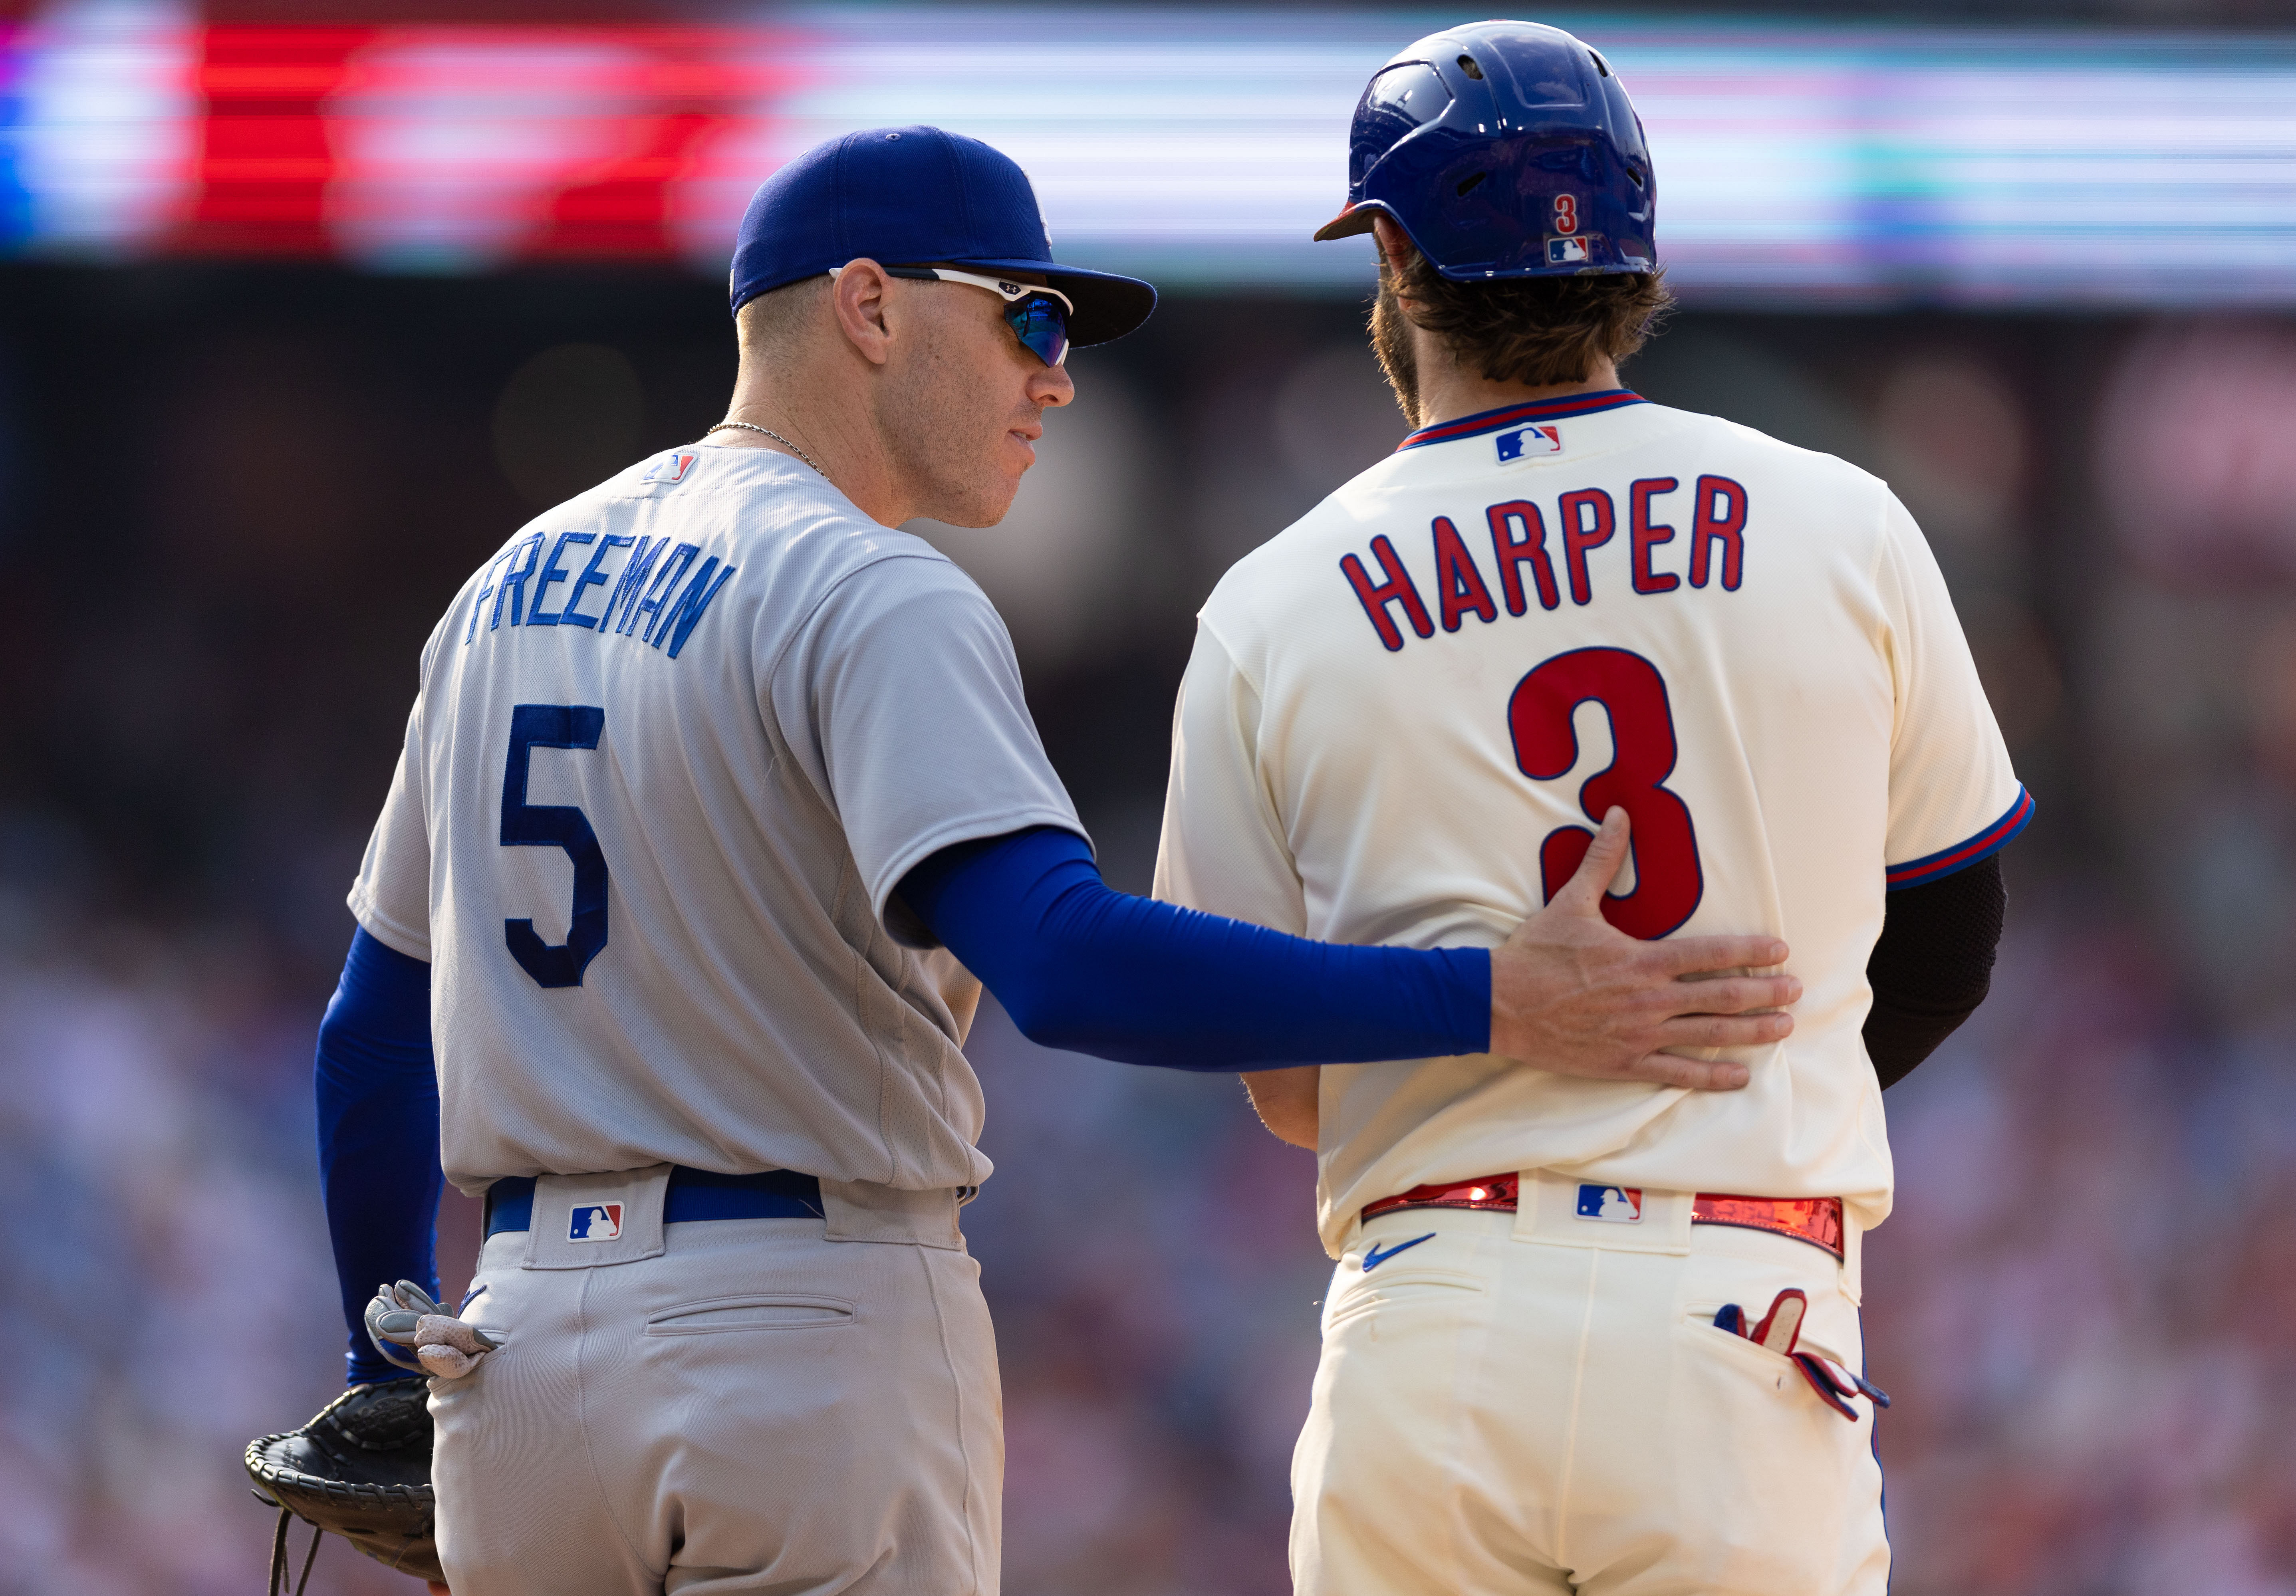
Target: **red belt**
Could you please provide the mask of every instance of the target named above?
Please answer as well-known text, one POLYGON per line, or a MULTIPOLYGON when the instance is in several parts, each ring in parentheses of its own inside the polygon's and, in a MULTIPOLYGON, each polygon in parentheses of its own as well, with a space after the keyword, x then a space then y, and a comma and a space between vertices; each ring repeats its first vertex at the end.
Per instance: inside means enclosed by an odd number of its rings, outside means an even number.
MULTIPOLYGON (((1693 1196, 1692 1223, 1728 1225, 1783 1235, 1819 1247, 1839 1259, 1843 1258, 1843 1204, 1838 1198, 1772 1199, 1699 1192, 1693 1196)), ((1518 1174, 1507 1174, 1447 1183, 1424 1185, 1369 1204, 1360 1213, 1365 1221, 1389 1212, 1432 1207, 1513 1212, 1518 1208, 1518 1174)), ((1639 1214, 1642 1190, 1590 1183, 1580 1186, 1581 1212, 1590 1201, 1601 1206, 1611 1193, 1639 1214)))

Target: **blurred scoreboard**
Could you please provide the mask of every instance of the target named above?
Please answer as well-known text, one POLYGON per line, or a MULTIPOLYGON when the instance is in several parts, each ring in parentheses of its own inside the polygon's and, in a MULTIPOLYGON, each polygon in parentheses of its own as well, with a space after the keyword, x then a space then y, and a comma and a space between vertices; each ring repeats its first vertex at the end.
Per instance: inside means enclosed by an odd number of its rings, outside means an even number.
MULTIPOLYGON (((381 271, 465 272, 548 258, 668 259, 720 273, 750 192, 779 164, 820 138, 865 127, 929 122, 989 140, 1030 171, 1064 258, 1144 273, 1173 286, 1360 289, 1370 278, 1369 245, 1308 241, 1344 199, 1347 123, 1364 81, 1390 53, 1451 17, 1426 12, 838 7, 775 10, 709 26, 207 24, 193 9, 100 1, 52 7, 0 29, 0 253, 23 258, 116 259, 165 256, 331 258, 381 271)), ((1648 128, 1660 177, 1660 251, 1684 297, 1703 304, 2296 304, 2296 36, 1820 26, 1568 14, 1553 19, 1603 47, 1627 82, 1648 128)))

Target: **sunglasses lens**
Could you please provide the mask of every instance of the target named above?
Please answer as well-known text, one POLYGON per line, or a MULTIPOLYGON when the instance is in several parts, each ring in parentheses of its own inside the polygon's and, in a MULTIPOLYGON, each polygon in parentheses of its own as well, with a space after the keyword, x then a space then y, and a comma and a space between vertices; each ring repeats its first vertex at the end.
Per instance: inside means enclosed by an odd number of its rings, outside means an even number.
POLYGON ((1067 313, 1061 301, 1048 295, 1034 294, 1012 302, 1006 307, 1005 318, 1021 344, 1037 356, 1047 366, 1062 364, 1068 348, 1067 313))

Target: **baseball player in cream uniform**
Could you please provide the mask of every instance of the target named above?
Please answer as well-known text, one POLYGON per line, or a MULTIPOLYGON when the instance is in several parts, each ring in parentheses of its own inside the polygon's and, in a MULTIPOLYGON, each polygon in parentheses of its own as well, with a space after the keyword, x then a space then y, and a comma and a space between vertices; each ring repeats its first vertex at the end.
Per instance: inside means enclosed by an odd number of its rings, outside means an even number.
POLYGON ((1604 913, 1637 937, 1765 930, 1788 939, 1804 990, 1789 1040, 1736 1051, 1752 1079, 1732 1095, 1563 1077, 1488 1055, 1329 1067, 1249 1077, 1272 1125, 1316 1147, 1318 1231, 1337 1267, 1323 1314, 1323 1355, 1294 1467, 1293 1572, 1301 1592, 1882 1592, 1889 1573, 1858 1320, 1861 1237, 1890 1213, 1893 1174, 1877 1070, 1861 1037, 1890 894, 1984 864, 2030 814, 1931 550, 1883 482, 1726 421, 1652 405, 1620 385, 1599 343, 1581 372, 1509 387, 1397 309, 1432 321, 1494 276, 1600 266, 1621 295, 1648 279, 1652 172, 1630 106, 1596 52, 1553 29, 1495 21, 1423 39, 1375 78, 1358 114, 1351 207, 1326 234, 1378 227, 1387 269, 1375 338, 1416 428, 1398 449, 1233 567, 1206 602, 1179 699, 1158 895, 1321 939, 1429 946, 1496 937, 1562 886, 1606 812, 1627 811, 1633 846, 1604 913), (1524 219, 1508 257, 1453 195, 1471 159, 1525 178, 1489 185, 1524 219), (1599 134, 1612 166, 1537 159, 1542 137, 1581 151, 1599 134))

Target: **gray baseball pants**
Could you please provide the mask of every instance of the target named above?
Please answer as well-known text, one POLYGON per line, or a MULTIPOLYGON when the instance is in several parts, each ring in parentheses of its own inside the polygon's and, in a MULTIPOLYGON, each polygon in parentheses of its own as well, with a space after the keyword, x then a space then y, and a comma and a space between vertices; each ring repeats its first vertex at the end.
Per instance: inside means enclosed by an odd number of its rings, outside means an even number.
POLYGON ((1003 1448, 998 1370, 978 1270, 956 1231, 955 1193, 906 1194, 824 1183, 829 1218, 660 1223, 662 1170, 611 1177, 544 1177, 537 1185, 534 1228, 488 1238, 463 1317, 504 1341, 464 1379, 430 1381, 440 1554, 455 1596, 730 1596, 734 1595, 996 1596, 998 1588, 1003 1448), (565 1210, 603 1191, 627 1203, 621 1235, 603 1248, 566 1247, 565 1210))

